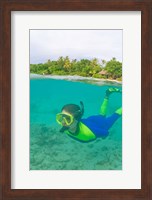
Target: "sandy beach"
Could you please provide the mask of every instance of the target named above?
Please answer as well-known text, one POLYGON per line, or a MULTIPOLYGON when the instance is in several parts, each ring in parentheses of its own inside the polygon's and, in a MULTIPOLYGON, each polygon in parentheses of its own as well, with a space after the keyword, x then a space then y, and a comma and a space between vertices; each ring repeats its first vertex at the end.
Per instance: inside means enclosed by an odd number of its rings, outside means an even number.
POLYGON ((79 81, 83 82, 90 83, 98 85, 103 85, 107 84, 112 85, 122 85, 122 82, 120 81, 107 79, 103 79, 88 77, 84 77, 76 75, 64 75, 66 76, 62 75, 44 75, 34 74, 30 74, 30 79, 46 79, 46 78, 63 80, 74 81, 79 81))

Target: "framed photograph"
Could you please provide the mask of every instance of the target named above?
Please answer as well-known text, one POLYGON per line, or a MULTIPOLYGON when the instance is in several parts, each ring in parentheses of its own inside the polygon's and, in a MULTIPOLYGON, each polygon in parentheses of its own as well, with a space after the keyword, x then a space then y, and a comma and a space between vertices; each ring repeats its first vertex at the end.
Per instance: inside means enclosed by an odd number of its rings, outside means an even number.
POLYGON ((2 1, 0 10, 1 36, 1 94, 1 155, 0 159, 1 163, 1 183, 2 199, 107 199, 151 199, 152 178, 151 173, 151 122, 151 69, 151 25, 152 19, 151 2, 137 2, 133 0, 128 2, 98 1, 44 1, 35 0, 28 2, 16 0, 10 2, 2 1))
POLYGON ((122 92, 122 30, 111 30, 67 29, 45 30, 41 29, 37 30, 30 30, 30 170, 122 170, 122 100, 121 96, 122 92), (112 51, 107 50, 107 45, 112 51), (83 153, 78 153, 80 148, 83 153), (49 57, 50 51, 52 59, 49 57), (64 137, 66 135, 71 137, 64 137), (109 139, 113 137, 116 139, 109 139), (103 144, 101 141, 104 139, 103 144), (105 42, 106 46, 103 45, 105 42))

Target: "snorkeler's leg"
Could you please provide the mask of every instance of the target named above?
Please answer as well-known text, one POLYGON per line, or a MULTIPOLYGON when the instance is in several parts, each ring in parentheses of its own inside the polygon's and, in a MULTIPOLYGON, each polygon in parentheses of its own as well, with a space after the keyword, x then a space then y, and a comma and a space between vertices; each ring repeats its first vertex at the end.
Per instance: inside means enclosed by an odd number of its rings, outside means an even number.
POLYGON ((118 119, 122 116, 122 106, 121 108, 117 109, 114 114, 113 113, 110 117, 106 118, 106 128, 108 129, 112 127, 112 126, 117 120, 118 119))
POLYGON ((122 91, 117 88, 108 88, 106 91, 106 93, 102 104, 100 108, 100 115, 105 116, 106 116, 108 104, 108 100, 110 95, 114 92, 117 92, 122 93, 120 92, 122 91))

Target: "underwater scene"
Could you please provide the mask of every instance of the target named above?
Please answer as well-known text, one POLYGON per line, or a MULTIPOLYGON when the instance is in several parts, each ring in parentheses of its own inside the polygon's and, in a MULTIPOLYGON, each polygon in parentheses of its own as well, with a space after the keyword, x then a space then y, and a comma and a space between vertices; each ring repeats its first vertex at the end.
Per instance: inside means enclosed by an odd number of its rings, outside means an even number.
MULTIPOLYGON (((30 77, 30 82, 30 164, 30 170, 122 170, 122 116, 117 120, 109 130, 109 135, 104 138, 98 138, 90 142, 86 142, 86 143, 78 141, 70 137, 64 132, 60 132, 61 126, 56 121, 56 115, 61 112, 62 107, 66 104, 71 104, 69 103, 80 105, 80 101, 82 101, 84 105, 84 114, 82 118, 86 118, 93 115, 98 115, 102 102, 103 102, 106 90, 111 87, 122 89, 122 85, 111 82, 102 82, 79 80, 64 80, 48 78, 42 78, 38 77, 34 78, 30 77)), ((116 110, 122 106, 122 93, 118 93, 114 92, 109 99, 107 116, 112 115, 116 110)))

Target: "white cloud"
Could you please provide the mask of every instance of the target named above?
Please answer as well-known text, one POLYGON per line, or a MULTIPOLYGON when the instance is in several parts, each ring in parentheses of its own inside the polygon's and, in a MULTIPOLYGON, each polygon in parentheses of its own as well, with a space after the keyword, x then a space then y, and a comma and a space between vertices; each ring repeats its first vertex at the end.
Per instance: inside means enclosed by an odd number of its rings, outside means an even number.
POLYGON ((55 60, 62 56, 68 56, 72 59, 92 58, 96 57, 100 60, 102 59, 109 60, 113 57, 115 57, 122 62, 122 30, 30 30, 30 63, 42 63, 49 59, 55 60))

